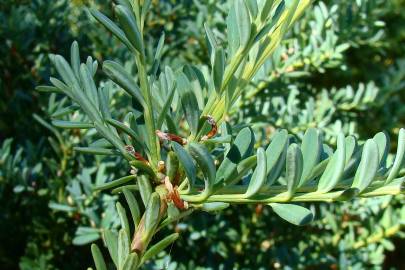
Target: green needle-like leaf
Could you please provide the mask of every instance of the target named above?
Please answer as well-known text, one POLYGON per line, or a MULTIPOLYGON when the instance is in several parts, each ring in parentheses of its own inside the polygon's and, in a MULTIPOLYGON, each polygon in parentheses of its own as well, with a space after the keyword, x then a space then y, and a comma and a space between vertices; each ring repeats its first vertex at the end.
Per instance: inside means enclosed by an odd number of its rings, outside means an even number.
POLYGON ((215 183, 216 169, 213 158, 208 150, 204 145, 193 142, 189 144, 188 149, 191 155, 199 166, 204 175, 205 188, 203 193, 200 199, 202 200, 206 199, 210 195, 211 195, 213 191, 213 187, 215 183))
MULTIPOLYGON (((130 232, 129 224, 125 209, 118 201, 116 204, 116 208, 120 219, 120 223, 123 230, 124 229, 127 236, 129 237, 130 235, 131 235, 130 232)), ((129 240, 129 238, 127 240, 128 242, 129 240)))
POLYGON ((137 253, 130 253, 126 259, 125 261, 122 269, 125 270, 136 270, 137 268, 138 263, 139 259, 137 253))
POLYGON ((129 182, 135 179, 137 177, 134 175, 129 175, 110 182, 105 183, 101 185, 96 186, 94 189, 95 190, 101 190, 110 189, 115 187, 120 186, 129 182))
POLYGON ((303 163, 304 162, 302 175, 298 186, 300 187, 304 185, 308 181, 312 171, 315 166, 318 162, 320 157, 322 143, 318 131, 314 128, 309 128, 305 133, 301 147, 302 153, 304 158, 303 163))
POLYGON ((222 47, 217 47, 214 54, 214 61, 212 69, 212 75, 214 83, 215 90, 218 92, 222 89, 221 88, 225 67, 225 53, 222 47))
POLYGON ((139 223, 141 214, 140 215, 140 210, 137 202, 135 197, 131 191, 129 189, 125 188, 123 189, 123 193, 126 199, 128 206, 130 210, 134 226, 135 226, 135 232, 139 223))
POLYGON ((95 9, 89 9, 90 12, 95 19, 100 23, 109 31, 119 39, 122 43, 126 45, 129 49, 134 50, 134 48, 129 41, 125 35, 125 34, 116 24, 103 14, 97 10, 95 9))
POLYGON ((266 154, 267 164, 266 166, 267 170, 267 181, 266 181, 268 185, 272 185, 279 176, 281 172, 285 165, 285 159, 288 147, 288 132, 285 130, 279 130, 273 137, 269 145, 266 150, 266 154))
POLYGON ((301 150, 297 144, 291 144, 288 149, 287 153, 286 164, 286 175, 287 189, 288 197, 290 197, 294 194, 297 187, 298 187, 299 181, 301 177, 303 169, 303 158, 301 150))
POLYGON ((150 197, 152 193, 152 187, 149 178, 143 175, 138 179, 138 184, 141 197, 142 200, 145 207, 147 207, 148 203, 149 203, 150 197))
POLYGON ((145 106, 144 99, 138 86, 129 73, 119 64, 113 61, 103 61, 103 70, 110 79, 121 87, 132 97, 136 100, 142 105, 145 106))
POLYGON ((216 183, 220 183, 225 179, 229 179, 234 172, 238 165, 241 160, 247 158, 251 153, 253 149, 254 143, 254 135, 252 130, 248 127, 241 130, 236 137, 234 142, 226 156, 217 171, 216 179, 216 183))
POLYGON ((259 148, 257 151, 257 166, 252 176, 246 192, 244 195, 247 199, 255 195, 260 189, 264 184, 266 180, 266 174, 267 170, 266 165, 267 167, 266 153, 263 148, 259 148))
POLYGON ((372 139, 368 139, 364 145, 360 164, 356 173, 353 181, 352 188, 357 188, 359 191, 359 193, 363 192, 372 182, 377 172, 379 164, 379 159, 378 144, 372 139))
POLYGON ((338 139, 337 145, 337 149, 328 163, 324 172, 321 177, 319 181, 317 192, 324 193, 328 192, 336 186, 343 174, 346 162, 346 147, 345 138, 343 134, 339 134, 338 139))
POLYGON ((110 155, 108 156, 115 155, 119 155, 119 152, 115 150, 105 148, 91 147, 73 147, 74 151, 87 154, 98 155, 110 155))
POLYGON ((277 215, 278 215, 285 220, 295 225, 301 226, 309 223, 312 222, 312 221, 314 217, 312 212, 306 208, 297 205, 291 204, 286 204, 273 203, 269 204, 277 215))
POLYGON ((177 155, 179 161, 184 170, 187 177, 191 186, 191 187, 195 185, 197 171, 192 158, 190 154, 179 144, 175 142, 172 142, 172 146, 174 151, 177 155))
POLYGON ((238 22, 238 28, 240 40, 240 46, 243 48, 247 45, 250 39, 252 25, 251 27, 251 21, 249 11, 244 0, 237 0, 235 4, 236 17, 238 22))
POLYGON ((111 258, 116 266, 118 267, 118 240, 116 235, 111 231, 107 229, 107 230, 104 231, 104 239, 111 258))
POLYGON ((92 244, 91 246, 91 250, 93 258, 96 268, 96 270, 107 270, 107 267, 102 254, 100 250, 96 244, 92 244))
POLYGON ((124 268, 123 269, 126 260, 129 254, 130 248, 129 237, 124 229, 122 229, 119 231, 118 238, 118 270, 123 270, 124 268))
POLYGON ((158 194, 156 193, 152 193, 148 204, 146 208, 145 217, 145 230, 147 234, 152 233, 154 228, 158 225, 157 223, 159 219, 160 205, 160 198, 158 194))
POLYGON ((201 207, 202 210, 208 212, 216 212, 221 211, 229 207, 230 205, 229 203, 219 202, 210 202, 208 203, 203 203, 201 207))
POLYGON ((143 48, 143 40, 135 18, 131 11, 126 7, 121 5, 117 5, 115 9, 116 12, 119 19, 120 24, 125 34, 125 35, 134 48, 136 49, 138 53, 143 54, 144 49, 143 48))
POLYGON ((172 243, 178 239, 179 235, 178 233, 174 233, 166 237, 148 249, 145 253, 142 258, 142 262, 146 262, 148 260, 152 258, 158 254, 172 243))
POLYGON ((389 136, 384 132, 378 132, 373 138, 373 140, 377 143, 379 155, 379 166, 383 166, 385 167, 386 160, 389 153, 389 147, 390 143, 389 140, 389 136))
POLYGON ((71 65, 75 74, 78 79, 79 77, 80 62, 80 58, 79 47, 77 41, 74 41, 71 46, 71 65))
POLYGON ((391 168, 388 176, 385 183, 387 184, 392 182, 398 174, 402 163, 403 163, 405 152, 405 129, 401 128, 399 132, 397 150, 394 162, 391 168))
POLYGON ((90 123, 76 122, 60 120, 53 120, 52 123, 55 126, 59 128, 72 129, 87 129, 94 128, 94 125, 90 123))

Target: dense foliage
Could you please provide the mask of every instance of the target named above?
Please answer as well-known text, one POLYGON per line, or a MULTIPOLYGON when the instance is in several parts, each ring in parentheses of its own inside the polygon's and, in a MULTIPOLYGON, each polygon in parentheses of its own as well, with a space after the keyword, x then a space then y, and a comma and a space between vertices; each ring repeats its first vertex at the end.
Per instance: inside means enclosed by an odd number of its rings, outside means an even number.
MULTIPOLYGON (((0 4, 2 26, 0 35, 5 45, 1 47, 1 97, 0 200, 2 207, 0 222, 0 263, 6 269, 80 269, 93 264, 87 244, 96 241, 101 248, 106 232, 118 232, 125 223, 123 212, 127 200, 137 199, 148 204, 145 194, 132 193, 130 185, 123 196, 117 195, 122 189, 105 192, 98 191, 103 184, 129 174, 130 166, 108 145, 112 142, 96 133, 88 123, 90 117, 99 117, 90 110, 78 111, 79 106, 86 107, 73 95, 41 95, 33 89, 57 74, 56 70, 48 70, 52 61, 60 74, 62 58, 51 54, 62 54, 67 60, 73 55, 72 65, 77 77, 89 75, 79 81, 85 89, 93 87, 84 83, 96 77, 100 85, 91 101, 96 102, 107 128, 115 129, 112 136, 129 133, 136 150, 153 146, 150 136, 138 135, 148 131, 136 129, 149 119, 139 119, 140 102, 138 93, 120 81, 117 70, 134 75, 133 84, 140 79, 143 92, 140 66, 124 45, 101 27, 85 8, 91 6, 93 15, 99 10, 112 18, 121 16, 109 1, 92 4, 85 1, 38 1, 9 1, 0 4), (95 157, 73 151, 78 150, 108 155, 95 157), (135 131, 135 137, 119 122, 113 119, 121 120, 135 131), (74 65, 81 62, 86 63, 82 70, 74 65), (131 92, 133 102, 121 89, 131 92), (54 126, 63 126, 71 129, 59 129, 54 126)), ((403 1, 316 1, 294 25, 248 85, 243 84, 244 91, 230 99, 234 105, 220 111, 207 109, 218 125, 225 119, 229 125, 220 125, 220 135, 205 144, 216 159, 222 160, 238 132, 244 133, 236 147, 256 135, 245 157, 251 156, 253 148, 267 147, 269 139, 277 135, 293 164, 299 164, 299 156, 308 157, 302 140, 317 141, 320 155, 312 166, 319 165, 332 155, 334 149, 348 148, 358 140, 360 156, 353 155, 357 168, 360 158, 369 164, 361 154, 368 151, 378 160, 374 175, 390 177, 389 164, 401 164, 402 159, 394 161, 396 153, 400 154, 404 139, 397 138, 405 122, 404 99, 405 65, 403 43, 405 39, 403 1), (387 135, 380 133, 361 150, 364 141, 384 129, 387 135), (284 129, 294 136, 286 139, 284 129), (393 147, 388 147, 387 138, 391 138, 393 147), (373 155, 377 147, 381 154, 373 155)), ((181 235, 173 245, 145 265, 150 268, 167 266, 171 269, 222 268, 281 268, 286 269, 363 268, 400 267, 402 258, 391 260, 385 256, 401 249, 405 214, 402 195, 355 200, 344 203, 304 203, 300 209, 308 220, 315 212, 315 220, 304 228, 290 225, 275 215, 271 208, 256 200, 253 206, 231 206, 217 214, 197 212, 159 232, 154 243, 175 231, 181 235)), ((145 22, 144 42, 145 66, 152 67, 148 76, 161 74, 159 79, 149 85, 160 94, 153 96, 159 111, 164 109, 167 96, 175 87, 177 91, 188 91, 189 86, 182 87, 181 83, 192 84, 197 98, 191 106, 177 106, 174 100, 169 116, 159 122, 164 130, 184 136, 199 129, 198 118, 189 110, 205 105, 205 97, 214 96, 215 89, 224 85, 220 67, 237 55, 238 44, 229 44, 227 15, 234 1, 154 1, 145 22), (154 54, 159 42, 163 31, 166 35, 160 53, 154 54), (216 72, 211 72, 211 61, 216 72)), ((171 148, 179 155, 187 156, 179 145, 164 142, 162 155, 172 156, 171 148)), ((128 159, 133 160, 122 147, 132 142, 124 134, 115 147, 128 159)), ((276 189, 287 181, 280 169, 278 174, 265 175, 273 182, 282 174, 276 189)), ((296 191, 305 186, 299 183, 290 185, 288 199, 294 198, 296 191)), ((249 183, 249 170, 257 166, 252 163, 243 176, 244 185, 249 183)), ((355 176, 359 170, 344 171, 345 180, 355 176)), ((183 198, 192 204, 200 195, 191 194, 183 198)), ((369 185, 359 179, 355 188, 365 189, 369 185)), ((323 180, 322 190, 327 193, 333 189, 323 180)), ((148 157, 158 154, 146 150, 140 154, 148 157)), ((264 158, 263 150, 257 150, 258 162, 264 158)), ((133 208, 126 209, 138 224, 133 208)), ((273 210, 280 213, 280 204, 273 204, 273 210)), ((43 87, 39 90, 61 91, 54 88, 43 87)), ((246 198, 237 194, 229 201, 246 198)), ((124 12, 127 1, 119 1, 124 12)), ((194 152, 207 151, 197 145, 194 152)), ((178 214, 176 207, 170 207, 174 211, 168 216, 178 214)), ((297 180, 311 180, 311 176, 301 177, 297 180)), ((404 169, 397 171, 398 177, 404 174, 404 169)), ((225 197, 211 200, 224 202, 225 197)), ((308 159, 302 158, 304 169, 308 159)), ((308 200, 320 200, 318 195, 308 200)))

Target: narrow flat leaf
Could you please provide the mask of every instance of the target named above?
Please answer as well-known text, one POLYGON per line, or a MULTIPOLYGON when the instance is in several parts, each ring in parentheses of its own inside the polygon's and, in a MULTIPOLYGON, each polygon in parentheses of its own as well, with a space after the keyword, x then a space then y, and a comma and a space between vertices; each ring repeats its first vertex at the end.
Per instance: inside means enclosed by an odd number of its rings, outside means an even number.
POLYGON ((349 162, 355 152, 357 148, 357 142, 355 137, 353 136, 347 136, 345 140, 346 160, 346 164, 349 162))
POLYGON ((172 146, 174 151, 177 155, 179 161, 184 170, 187 177, 189 181, 190 185, 194 186, 196 179, 196 173, 197 175, 195 164, 194 166, 193 160, 189 153, 179 144, 175 142, 172 142, 172 146))
POLYGON ((246 193, 243 195, 247 198, 249 198, 255 195, 260 189, 264 184, 266 180, 267 164, 266 153, 263 148, 258 148, 257 153, 257 166, 253 174, 249 184, 246 193))
POLYGON ((68 212, 76 211, 76 207, 68 206, 70 205, 61 204, 53 202, 51 202, 47 205, 52 209, 53 209, 57 211, 61 211, 68 212))
POLYGON ((139 259, 137 253, 130 253, 126 259, 125 261, 122 269, 125 270, 136 270, 137 268, 138 263, 139 259))
POLYGON ((237 165, 228 177, 224 178, 224 181, 217 184, 217 188, 219 186, 233 185, 238 183, 257 163, 257 159, 256 155, 254 155, 243 160, 237 164, 237 165))
POLYGON ((178 171, 179 165, 179 161, 176 155, 173 151, 169 151, 171 152, 168 152, 166 162, 166 174, 169 178, 170 181, 173 181, 178 171))
POLYGON ((266 0, 261 2, 264 2, 263 6, 261 10, 260 18, 262 22, 266 21, 268 18, 273 6, 274 0, 266 0))
POLYGON ((173 86, 165 102, 159 115, 156 128, 160 130, 162 126, 166 117, 167 116, 172 104, 172 102, 176 92, 175 84, 173 84, 173 86))
POLYGON ((134 226, 135 226, 135 232, 139 223, 141 214, 140 211, 138 204, 135 197, 131 191, 129 189, 125 188, 124 187, 123 192, 125 197, 129 208, 130 210, 134 226))
POLYGON ((248 43, 250 39, 251 31, 251 20, 250 16, 249 11, 244 0, 236 0, 235 3, 236 19, 237 17, 239 35, 240 39, 240 45, 241 47, 245 47, 248 43))
POLYGON ((74 72, 77 78, 79 78, 79 74, 80 64, 81 63, 80 58, 79 47, 77 41, 74 41, 71 46, 71 65, 74 72))
POLYGON ((236 15, 235 6, 232 6, 229 11, 227 19, 227 29, 228 49, 228 57, 234 56, 240 46, 240 40, 238 27, 238 23, 236 15))
POLYGON ((151 73, 154 77, 156 74, 160 64, 160 60, 162 55, 164 42, 165 38, 165 33, 163 32, 158 42, 158 44, 155 53, 151 70, 151 73))
POLYGON ((96 244, 92 244, 91 246, 91 250, 93 258, 95 264, 96 270, 107 270, 107 267, 102 254, 100 250, 96 244))
POLYGON ((73 244, 76 245, 80 246, 82 245, 86 245, 95 241, 99 239, 100 238, 100 234, 98 233, 90 233, 86 234, 80 235, 74 237, 72 241, 73 244))
MULTIPOLYGON (((125 230, 125 234, 129 237, 131 235, 130 232, 129 224, 125 209, 121 204, 122 203, 118 202, 116 203, 116 207, 120 220, 121 228, 125 230)), ((129 238, 126 240, 129 241, 129 238)))
POLYGON ((118 270, 123 270, 123 267, 128 256, 130 252, 130 245, 128 236, 129 237, 124 229, 122 229, 119 231, 118 238, 118 270))
POLYGON ((225 179, 229 179, 231 175, 237 167, 240 161, 248 157, 252 152, 255 140, 253 131, 248 126, 239 132, 225 158, 221 164, 217 171, 216 180, 217 184, 225 179))
POLYGON ((202 204, 201 210, 208 212, 214 212, 221 211, 229 207, 230 205, 229 203, 219 202, 210 202, 202 204))
POLYGON ((152 193, 148 204, 146 208, 145 215, 145 229, 146 233, 151 233, 153 230, 158 224, 160 208, 160 198, 158 194, 156 193, 152 193))
POLYGON ((131 11, 126 7, 121 5, 117 5, 115 9, 116 12, 119 19, 120 25, 122 28, 127 38, 132 45, 138 52, 142 54, 144 49, 143 48, 143 40, 135 18, 131 11))
POLYGON ((288 132, 285 130, 279 130, 273 137, 269 145, 266 150, 266 155, 267 163, 266 167, 267 169, 267 178, 266 183, 271 186, 279 176, 281 172, 285 165, 285 159, 288 147, 288 132))
POLYGON ((177 77, 177 85, 180 96, 181 101, 181 105, 187 122, 190 128, 192 135, 196 135, 198 128, 198 123, 200 118, 200 114, 197 100, 195 94, 192 90, 191 83, 187 77, 184 73, 180 73, 177 77))
POLYGON ((134 167, 138 170, 137 173, 139 175, 146 175, 150 176, 151 179, 157 179, 157 177, 155 173, 149 164, 143 161, 137 160, 131 160, 130 163, 130 165, 134 167))
POLYGON ((86 94, 89 100, 94 104, 97 109, 98 106, 98 95, 97 88, 94 81, 91 73, 87 66, 85 64, 81 64, 79 74, 86 94))
POLYGON ((299 183, 299 187, 303 186, 309 180, 309 176, 310 176, 313 169, 318 162, 320 157, 321 150, 322 144, 318 131, 314 128, 309 128, 305 133, 303 139, 301 147, 303 158, 304 156, 303 166, 303 170, 301 178, 299 183))
POLYGON ((195 160, 199 166, 201 170, 204 175, 204 180, 205 186, 203 200, 213 193, 213 187, 215 183, 216 169, 213 158, 208 150, 204 145, 192 142, 188 146, 189 151, 191 155, 195 160))
POLYGON ((133 139, 139 143, 140 143, 139 139, 139 135, 133 130, 129 127, 127 126, 123 123, 114 119, 108 118, 107 117, 106 122, 107 122, 116 128, 124 132, 128 135, 133 139))
POLYGON ((301 177, 303 169, 303 158, 301 150, 297 144, 291 144, 288 149, 287 151, 286 164, 286 173, 287 191, 290 197, 291 196, 295 193, 296 188, 298 187, 299 181, 301 177))
POLYGON ((59 74, 65 83, 65 84, 75 86, 76 88, 80 88, 76 77, 75 76, 73 71, 66 60, 62 56, 58 55, 57 54, 54 58, 54 64, 59 74))
POLYGON ((388 155, 389 153, 389 137, 387 133, 385 132, 378 132, 373 138, 373 140, 377 143, 379 155, 379 166, 381 166, 385 167, 385 163, 388 155))
POLYGON ((125 35, 125 34, 116 24, 103 14, 97 10, 91 8, 89 10, 92 16, 108 30, 130 49, 134 49, 134 48, 129 41, 125 35))
POLYGON ((53 113, 52 113, 51 117, 53 118, 57 118, 62 117, 66 115, 70 114, 78 110, 80 107, 76 105, 73 105, 66 107, 58 110, 53 113))
POLYGON ((142 258, 143 263, 144 262, 152 258, 158 254, 167 247, 171 244, 178 239, 179 235, 178 233, 173 233, 152 246, 146 251, 142 258))
POLYGON ((88 154, 99 155, 120 155, 118 154, 120 153, 115 150, 105 148, 87 147, 74 147, 73 150, 77 152, 88 154))
POLYGON ((224 51, 222 47, 219 47, 215 49, 213 66, 212 69, 212 75, 214 83, 215 90, 218 92, 221 90, 222 82, 225 69, 225 55, 224 51))
POLYGON ((49 93, 62 93, 62 91, 56 87, 52 86, 38 86, 34 89, 40 92, 49 93))
POLYGON ((218 44, 214 35, 210 28, 209 28, 207 24, 204 24, 204 28, 206 33, 206 35, 208 42, 209 54, 212 55, 215 51, 216 47, 217 49, 217 44, 218 44))
POLYGON ((149 179, 145 176, 141 176, 138 180, 138 184, 141 197, 141 198, 146 208, 149 202, 152 192, 152 187, 149 179))
POLYGON ((272 203, 268 205, 270 205, 275 213, 285 220, 295 225, 301 226, 309 223, 312 222, 314 217, 312 212, 308 209, 304 207, 293 204, 286 204, 272 203))
POLYGON ((144 100, 140 90, 136 83, 133 79, 131 75, 126 71, 124 67, 117 63, 112 61, 104 61, 103 64, 103 70, 110 79, 121 87, 131 96, 135 99, 141 104, 144 104, 144 100))
POLYGON ((405 129, 401 128, 399 132, 397 150, 394 162, 391 168, 388 176, 386 180, 386 183, 391 183, 395 178, 398 174, 399 172, 404 159, 405 149, 405 129))
POLYGON ((94 125, 90 123, 77 122, 60 120, 53 120, 52 123, 55 126, 59 128, 72 129, 89 129, 94 127, 94 125))
POLYGON ((379 159, 378 144, 372 139, 368 139, 364 145, 360 163, 355 175, 352 186, 352 188, 357 188, 360 193, 370 185, 374 178, 377 172, 379 164, 379 159))
POLYGON ((246 0, 246 3, 252 17, 254 20, 257 17, 258 13, 259 9, 258 11, 258 5, 256 0, 246 0))
POLYGON ((346 163, 346 145, 344 136, 341 132, 338 137, 337 145, 337 149, 328 163, 324 172, 320 178, 317 191, 322 193, 326 193, 333 189, 338 183, 343 174, 346 163))
POLYGON ((104 231, 104 239, 111 258, 116 266, 117 268, 118 266, 118 239, 116 235, 111 231, 107 229, 107 230, 104 231))
POLYGON ((94 188, 94 190, 102 190, 114 188, 118 186, 120 186, 136 179, 136 176, 134 175, 129 175, 124 177, 123 177, 116 180, 99 185, 94 188))

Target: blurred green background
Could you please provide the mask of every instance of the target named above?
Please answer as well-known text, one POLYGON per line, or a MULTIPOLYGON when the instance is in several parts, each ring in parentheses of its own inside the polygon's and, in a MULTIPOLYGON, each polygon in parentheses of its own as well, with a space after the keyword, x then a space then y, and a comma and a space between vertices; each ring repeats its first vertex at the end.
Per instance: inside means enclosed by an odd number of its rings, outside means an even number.
MULTIPOLYGON (((117 159, 84 156, 72 152, 72 148, 93 136, 78 130, 58 130, 49 125, 50 119, 64 101, 57 96, 41 94, 35 91, 35 86, 47 83, 52 73, 48 57, 51 52, 69 57, 71 42, 79 41, 81 56, 91 56, 101 62, 108 59, 120 60, 128 69, 134 65, 122 45, 87 15, 86 7, 94 6, 111 16, 113 1, 47 0, 1 0, 0 5, 0 263, 0 269, 86 269, 92 262, 88 243, 100 241, 103 228, 117 228, 118 221, 114 206, 119 196, 92 192, 92 186, 126 173, 117 159)), ((384 129, 395 143, 399 127, 405 127, 405 0, 326 0, 316 1, 290 32, 285 40, 255 79, 255 96, 242 97, 241 108, 231 114, 231 122, 247 121, 254 124, 258 138, 284 127, 300 138, 305 129, 312 126, 322 128, 330 146, 335 144, 333 137, 338 131, 356 135, 360 140, 371 136, 384 129)), ((294 227, 274 216, 269 209, 261 207, 231 207, 219 215, 196 214, 171 228, 182 233, 169 254, 162 252, 157 260, 146 265, 147 269, 161 269, 164 264, 170 269, 405 269, 405 258, 401 257, 405 249, 404 233, 405 211, 403 196, 367 199, 341 204, 319 204, 309 205, 317 214, 316 222, 306 227, 294 227)), ((180 66, 190 62, 203 67, 209 62, 202 24, 207 22, 220 37, 224 31, 227 7, 231 1, 199 0, 154 0, 152 11, 148 18, 146 38, 150 54, 163 30, 167 35, 163 58, 163 65, 180 66)), ((115 93, 113 99, 119 115, 125 108, 119 104, 126 104, 125 97, 115 93)), ((104 83, 109 83, 100 71, 97 77, 104 83)))

